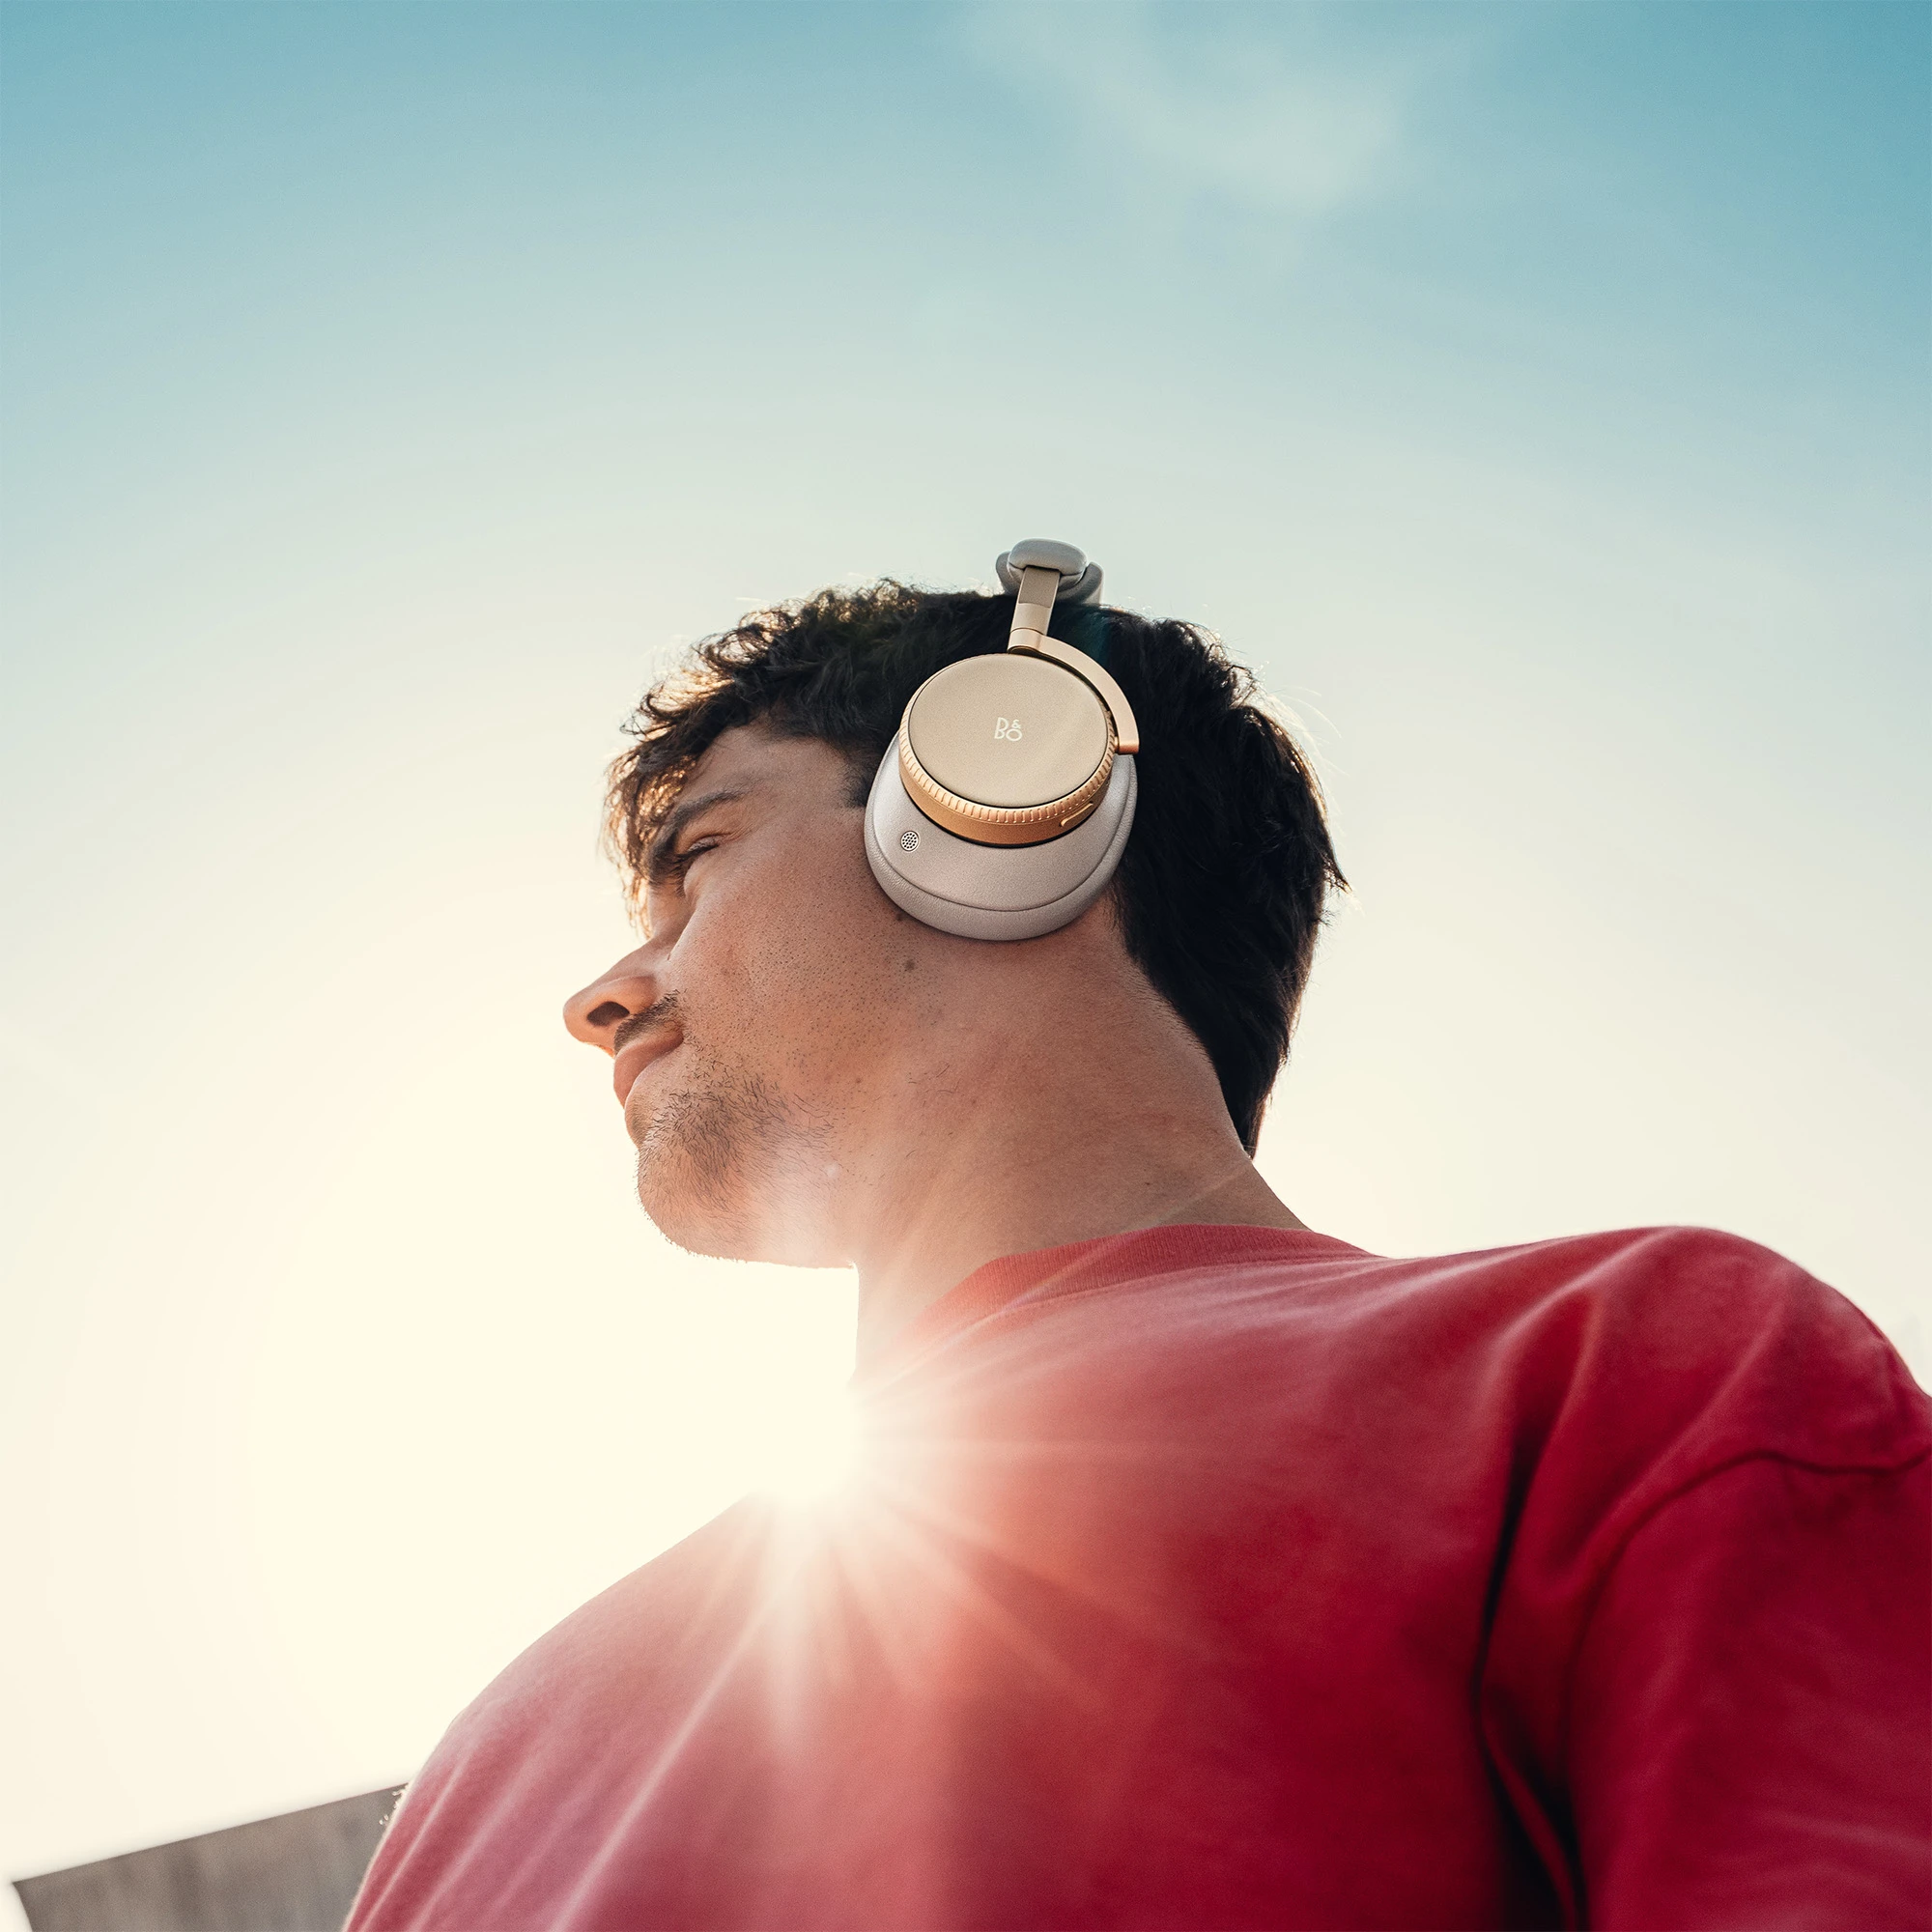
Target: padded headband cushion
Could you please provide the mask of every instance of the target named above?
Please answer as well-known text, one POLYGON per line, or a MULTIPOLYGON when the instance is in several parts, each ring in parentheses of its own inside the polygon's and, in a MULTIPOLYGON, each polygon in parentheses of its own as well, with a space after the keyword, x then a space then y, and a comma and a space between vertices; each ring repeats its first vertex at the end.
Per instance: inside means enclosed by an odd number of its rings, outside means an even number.
POLYGON ((1016 545, 996 559, 996 570, 1002 586, 1016 595, 1020 587, 1020 572, 1028 567, 1055 569, 1061 574, 1056 604, 1085 606, 1098 603, 1102 581, 1101 566, 1087 561, 1082 552, 1072 546, 1036 538, 1016 545))

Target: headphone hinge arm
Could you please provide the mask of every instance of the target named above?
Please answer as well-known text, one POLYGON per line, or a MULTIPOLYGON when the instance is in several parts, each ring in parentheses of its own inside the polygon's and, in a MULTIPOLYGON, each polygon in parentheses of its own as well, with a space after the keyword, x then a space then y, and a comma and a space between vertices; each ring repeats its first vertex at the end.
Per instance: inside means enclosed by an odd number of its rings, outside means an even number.
POLYGON ((1059 571, 1038 567, 1029 567, 1022 570, 1010 633, 1016 637, 1023 632, 1046 633, 1061 581, 1059 571))
POLYGON ((1069 670, 1094 690, 1112 714, 1119 753, 1137 754, 1139 740, 1137 721, 1119 684, 1105 668, 1085 653, 1055 640, 1048 634, 1051 611, 1062 582, 1059 571, 1032 565, 1021 570, 1008 649, 1042 656, 1069 670))
POLYGON ((1025 652, 1050 659, 1088 684, 1099 696, 1113 717, 1117 753, 1135 755, 1140 749, 1137 721, 1123 692, 1108 670, 1085 653, 1046 635, 1043 629, 1023 631, 1016 626, 1009 639, 1008 650, 1025 652))

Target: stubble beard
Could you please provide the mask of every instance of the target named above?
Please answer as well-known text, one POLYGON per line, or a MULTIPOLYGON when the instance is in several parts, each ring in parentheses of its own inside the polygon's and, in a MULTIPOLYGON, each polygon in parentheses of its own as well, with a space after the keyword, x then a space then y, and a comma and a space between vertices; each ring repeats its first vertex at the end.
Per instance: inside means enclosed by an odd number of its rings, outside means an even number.
POLYGON ((803 1258, 788 1250, 807 1234, 809 1179, 827 1171, 829 1133, 824 1123, 812 1122, 773 1084, 756 1075, 742 1074, 714 1085, 681 1090, 668 1096, 637 1143, 637 1194, 643 1210, 666 1237, 691 1253, 729 1259, 785 1262, 803 1258))

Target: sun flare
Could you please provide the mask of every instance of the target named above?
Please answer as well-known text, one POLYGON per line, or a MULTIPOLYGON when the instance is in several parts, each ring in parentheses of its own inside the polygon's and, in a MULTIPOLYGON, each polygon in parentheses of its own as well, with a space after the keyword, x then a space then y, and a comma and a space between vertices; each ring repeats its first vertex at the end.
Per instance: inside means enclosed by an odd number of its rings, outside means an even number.
POLYGON ((859 1459, 860 1434, 856 1409, 850 1392, 843 1384, 807 1388, 770 1410, 751 1446, 756 1490, 782 1500, 802 1504, 825 1501, 844 1489, 854 1474, 859 1459))

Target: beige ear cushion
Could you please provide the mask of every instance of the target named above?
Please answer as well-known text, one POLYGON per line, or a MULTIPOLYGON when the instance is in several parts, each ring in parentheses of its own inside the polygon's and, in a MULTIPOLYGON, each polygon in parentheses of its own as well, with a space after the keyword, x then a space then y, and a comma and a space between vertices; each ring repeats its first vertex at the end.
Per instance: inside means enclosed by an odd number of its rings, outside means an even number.
POLYGON ((866 852, 875 879, 893 901, 923 923, 959 936, 1001 941, 1037 937, 1069 923, 1097 899, 1115 873, 1132 825, 1137 790, 1134 757, 1116 756, 1106 791, 1093 813, 1070 832, 1043 843, 1005 847, 979 843, 952 834, 922 812, 905 791, 895 744, 879 765, 866 810, 866 852))

